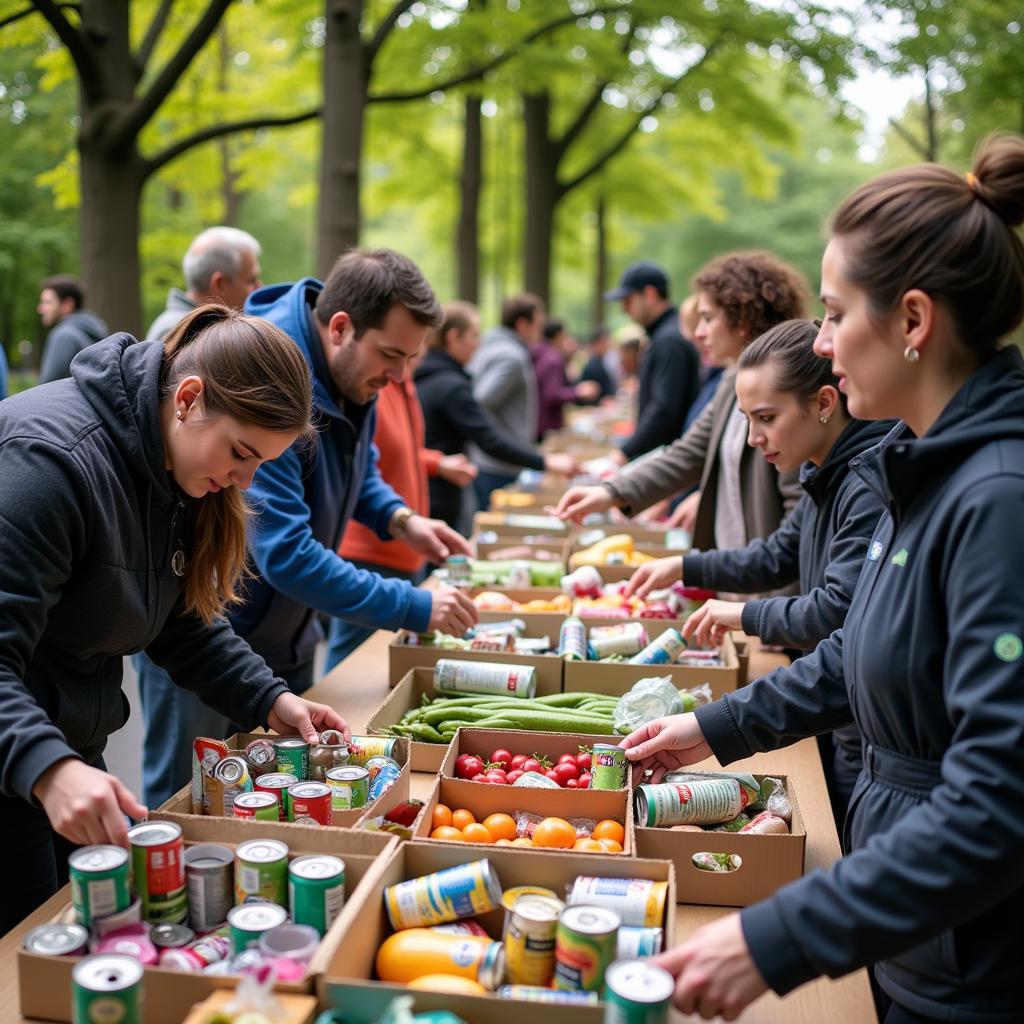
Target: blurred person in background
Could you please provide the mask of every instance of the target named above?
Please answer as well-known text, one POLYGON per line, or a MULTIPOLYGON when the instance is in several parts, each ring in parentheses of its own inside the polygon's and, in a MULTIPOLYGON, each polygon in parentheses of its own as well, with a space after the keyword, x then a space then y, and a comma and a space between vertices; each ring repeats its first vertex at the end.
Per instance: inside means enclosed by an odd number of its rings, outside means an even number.
POLYGON ((580 381, 595 381, 599 386, 598 401, 615 395, 616 386, 608 364, 612 345, 611 335, 607 327, 600 325, 593 330, 587 344, 587 359, 580 376, 580 381))
POLYGON ((78 353, 106 337, 109 332, 106 323, 93 313, 85 309, 85 287, 79 279, 70 275, 55 275, 42 281, 39 303, 37 309, 42 325, 49 331, 43 347, 39 377, 39 384, 70 377, 70 364, 78 353))
POLYGON ((531 347, 530 352, 537 381, 537 392, 538 400, 536 438, 541 441, 547 432, 560 430, 564 422, 563 410, 566 404, 594 401, 599 397, 600 387, 595 381, 582 381, 576 384, 570 384, 566 365, 577 350, 575 340, 566 329, 564 321, 548 317, 544 324, 540 339, 531 347))

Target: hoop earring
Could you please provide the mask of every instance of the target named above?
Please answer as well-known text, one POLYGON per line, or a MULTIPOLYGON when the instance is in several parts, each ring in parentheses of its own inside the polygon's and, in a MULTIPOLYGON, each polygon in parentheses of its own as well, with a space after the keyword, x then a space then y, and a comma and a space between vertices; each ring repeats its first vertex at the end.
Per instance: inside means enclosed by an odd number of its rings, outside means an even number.
POLYGON ((920 358, 920 353, 912 347, 908 345, 904 351, 904 359, 911 364, 916 364, 920 358))

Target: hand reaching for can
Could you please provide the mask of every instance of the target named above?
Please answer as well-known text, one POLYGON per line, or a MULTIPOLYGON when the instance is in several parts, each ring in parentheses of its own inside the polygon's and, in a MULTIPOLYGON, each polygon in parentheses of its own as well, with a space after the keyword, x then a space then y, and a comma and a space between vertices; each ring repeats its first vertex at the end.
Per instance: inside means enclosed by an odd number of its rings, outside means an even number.
POLYGON ((128 847, 126 814, 137 819, 147 817, 148 811, 118 778, 102 770, 91 767, 74 758, 66 758, 51 766, 40 776, 32 790, 33 795, 43 807, 54 830, 76 845, 112 844, 128 847))
POLYGON ((292 693, 288 692, 280 695, 272 706, 268 716, 268 727, 281 734, 298 734, 306 741, 312 743, 317 742, 319 734, 328 729, 335 729, 343 733, 346 744, 351 738, 351 729, 347 722, 334 709, 327 705, 308 701, 292 693))
POLYGON ((634 781, 641 782, 645 773, 651 770, 650 783, 658 784, 666 773, 698 762, 712 756, 713 752, 704 737, 694 713, 688 713, 656 719, 645 724, 622 740, 620 746, 625 748, 627 757, 633 764, 634 781))

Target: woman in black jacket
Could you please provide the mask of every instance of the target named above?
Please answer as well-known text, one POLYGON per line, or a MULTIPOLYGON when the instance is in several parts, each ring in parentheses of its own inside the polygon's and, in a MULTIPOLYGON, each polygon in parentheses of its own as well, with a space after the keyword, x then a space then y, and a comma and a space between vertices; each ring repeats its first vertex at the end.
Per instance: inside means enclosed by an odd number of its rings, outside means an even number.
POLYGON ((122 726, 130 712, 121 689, 123 656, 145 649, 180 684, 235 721, 313 737, 323 727, 348 728, 334 710, 295 697, 233 631, 222 613, 236 601, 245 566, 247 515, 242 494, 263 462, 281 455, 298 437, 311 437, 311 385, 305 361, 289 337, 267 322, 210 305, 191 313, 162 343, 139 343, 121 333, 89 347, 72 362, 71 377, 16 395, 0 404, 0 517, 4 541, 0 556, 0 817, 4 821, 3 866, 8 885, 0 912, 0 933, 5 932, 53 892, 66 874, 71 844, 126 843, 125 813, 138 818, 148 813, 119 780, 103 771, 102 752, 108 735, 122 726))
MULTIPOLYGON (((428 349, 415 373, 415 382, 426 425, 426 446, 449 455, 464 453, 470 440, 495 459, 529 468, 568 476, 576 472, 576 460, 565 454, 544 455, 499 432, 473 397, 471 377, 463 370, 479 346, 480 323, 476 307, 466 302, 452 302, 444 307, 442 325, 431 333, 428 349)), ((429 481, 431 515, 466 533, 469 516, 463 512, 463 488, 437 477, 432 477, 429 481)))
POLYGON ((864 736, 864 766, 846 817, 844 858, 787 886, 770 899, 713 923, 659 959, 678 976, 675 1001, 682 1010, 732 1017, 769 987, 781 995, 822 974, 835 977, 874 963, 884 1023, 938 1021, 1007 1024, 1021 1020, 1019 969, 1024 957, 1024 816, 1024 607, 1020 590, 1024 572, 1024 361, 1018 348, 999 345, 1024 319, 1024 245, 1015 230, 1024 220, 1024 138, 989 139, 966 178, 933 164, 892 171, 859 188, 837 210, 822 267, 822 292, 828 315, 817 350, 832 359, 853 414, 865 418, 899 417, 905 422, 867 456, 880 471, 886 508, 872 539, 844 627, 806 657, 693 714, 655 721, 625 739, 630 758, 656 770, 715 754, 723 764, 855 721, 864 736))

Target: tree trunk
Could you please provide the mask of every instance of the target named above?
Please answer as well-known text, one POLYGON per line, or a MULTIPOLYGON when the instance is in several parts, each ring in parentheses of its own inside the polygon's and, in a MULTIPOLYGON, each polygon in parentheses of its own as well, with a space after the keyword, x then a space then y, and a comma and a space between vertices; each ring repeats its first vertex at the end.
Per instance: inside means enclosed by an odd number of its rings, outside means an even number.
POLYGON ((938 142, 936 122, 936 103, 931 85, 929 65, 926 61, 924 69, 926 129, 927 143, 926 161, 933 162, 938 162, 938 142))
POLYGON ((337 257, 345 250, 358 244, 360 232, 360 172, 364 113, 367 102, 368 82, 367 54, 360 32, 363 0, 326 0, 326 33, 323 63, 323 130, 318 224, 319 228, 317 267, 321 277, 326 277, 337 257))
POLYGON ((557 155, 549 134, 550 96, 546 91, 539 94, 523 96, 525 143, 525 194, 526 206, 523 277, 525 288, 549 303, 551 290, 551 253, 556 205, 559 199, 557 177, 557 155))
POLYGON ((457 233, 457 293, 460 298, 475 304, 479 302, 479 208, 482 180, 482 102, 480 96, 468 96, 465 101, 465 109, 462 172, 460 180, 460 209, 457 233))
POLYGON ((594 292, 592 308, 592 328, 596 328, 603 324, 605 319, 604 315, 605 301, 603 297, 607 284, 608 252, 607 247, 606 202, 603 193, 598 195, 595 210, 595 233, 594 292))

